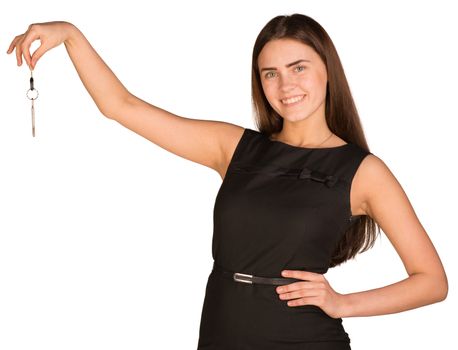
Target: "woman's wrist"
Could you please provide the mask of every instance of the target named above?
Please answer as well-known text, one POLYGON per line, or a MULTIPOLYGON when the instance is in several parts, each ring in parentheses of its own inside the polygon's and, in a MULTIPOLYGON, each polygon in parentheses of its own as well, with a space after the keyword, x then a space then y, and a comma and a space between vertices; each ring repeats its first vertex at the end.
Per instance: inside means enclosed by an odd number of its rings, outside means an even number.
POLYGON ((351 317, 352 315, 352 299, 351 294, 341 294, 340 303, 338 314, 338 318, 351 317))
POLYGON ((71 46, 73 45, 74 41, 80 33, 79 29, 76 26, 69 22, 64 22, 61 24, 63 24, 65 36, 64 43, 71 46))

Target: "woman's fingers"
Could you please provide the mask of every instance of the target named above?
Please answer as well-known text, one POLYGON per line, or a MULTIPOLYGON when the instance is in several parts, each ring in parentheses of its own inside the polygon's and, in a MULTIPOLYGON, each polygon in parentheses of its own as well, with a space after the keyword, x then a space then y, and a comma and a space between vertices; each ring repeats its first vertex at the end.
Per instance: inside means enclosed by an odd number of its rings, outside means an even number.
POLYGON ((24 33, 15 37, 11 43, 8 49, 7 54, 11 53, 16 47, 16 57, 18 66, 21 66, 23 57, 28 65, 31 66, 31 59, 30 48, 32 44, 35 40, 39 38, 39 36, 33 29, 32 25, 30 25, 27 31, 24 33))
POLYGON ((10 44, 10 45, 7 51, 7 54, 10 54, 14 48, 15 46, 15 44, 19 38, 19 36, 16 36, 12 41, 10 44))
POLYGON ((30 67, 32 67, 32 60, 30 52, 30 48, 32 44, 35 40, 39 39, 39 34, 33 30, 29 29, 24 38, 21 44, 21 50, 25 60, 29 66, 30 67))
POLYGON ((69 24, 68 22, 58 21, 53 22, 36 23, 29 26, 26 32, 16 37, 11 43, 7 53, 11 53, 16 47, 16 56, 19 67, 22 63, 23 58, 32 70, 38 61, 45 52, 65 41, 68 35, 67 29, 69 24), (31 56, 30 48, 35 40, 40 40, 41 43, 37 50, 31 56))
POLYGON ((18 61, 18 64, 19 66, 22 65, 22 49, 21 45, 23 37, 21 37, 16 44, 16 57, 18 61))
POLYGON ((9 47, 7 53, 11 53, 16 47, 16 54, 17 64, 19 67, 22 63, 22 56, 24 48, 24 36, 25 36, 27 32, 26 33, 16 36, 11 43, 9 47))
POLYGON ((50 49, 47 42, 42 42, 40 46, 36 49, 31 58, 31 61, 32 69, 34 69, 38 60, 43 56, 46 51, 50 50, 50 49))
POLYGON ((290 285, 289 290, 279 294, 279 298, 283 300, 295 299, 303 297, 316 296, 325 291, 325 287, 322 283, 316 282, 298 282, 290 285))
POLYGON ((16 53, 17 65, 19 66, 21 62, 21 58, 20 51, 17 46, 18 42, 19 42, 23 35, 18 35, 20 36, 16 36, 11 43, 8 49, 7 54, 10 54, 16 47, 16 53))

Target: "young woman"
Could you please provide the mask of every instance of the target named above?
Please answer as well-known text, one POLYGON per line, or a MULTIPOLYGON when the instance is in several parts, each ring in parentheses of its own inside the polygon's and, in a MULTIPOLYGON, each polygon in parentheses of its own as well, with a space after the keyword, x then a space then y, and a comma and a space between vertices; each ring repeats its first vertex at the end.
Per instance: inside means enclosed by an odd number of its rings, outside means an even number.
POLYGON ((214 207, 213 270, 208 279, 199 332, 198 349, 350 349, 350 338, 342 326, 342 317, 379 315, 400 312, 444 300, 448 291, 446 274, 436 251, 401 186, 382 160, 370 152, 363 131, 338 54, 326 31, 310 17, 299 14, 273 17, 262 29, 254 45, 252 67, 252 96, 259 131, 224 122, 184 118, 141 100, 127 90, 99 56, 77 27, 67 21, 32 24, 25 33, 14 38, 7 52, 16 51, 17 63, 21 66, 23 57, 32 70, 45 52, 63 43, 84 85, 103 115, 114 120, 172 153, 214 169, 223 179, 214 207), (401 257, 409 277, 396 283, 376 289, 346 294, 336 292, 324 276, 327 270, 344 262, 372 246, 381 227, 401 257), (31 56, 29 47, 38 38, 42 45, 31 56))

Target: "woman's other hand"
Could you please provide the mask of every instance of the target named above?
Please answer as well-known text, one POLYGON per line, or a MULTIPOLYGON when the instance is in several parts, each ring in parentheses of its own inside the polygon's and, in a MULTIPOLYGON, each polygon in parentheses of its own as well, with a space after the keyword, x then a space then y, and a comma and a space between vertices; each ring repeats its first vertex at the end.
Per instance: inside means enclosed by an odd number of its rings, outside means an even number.
POLYGON ((293 278, 303 280, 302 282, 295 282, 290 284, 277 287, 276 290, 281 300, 286 300, 288 306, 293 307, 305 305, 314 305, 319 307, 332 318, 337 318, 341 317, 344 304, 345 295, 336 292, 330 285, 324 275, 307 271, 297 270, 286 270, 282 271, 282 277, 293 278))

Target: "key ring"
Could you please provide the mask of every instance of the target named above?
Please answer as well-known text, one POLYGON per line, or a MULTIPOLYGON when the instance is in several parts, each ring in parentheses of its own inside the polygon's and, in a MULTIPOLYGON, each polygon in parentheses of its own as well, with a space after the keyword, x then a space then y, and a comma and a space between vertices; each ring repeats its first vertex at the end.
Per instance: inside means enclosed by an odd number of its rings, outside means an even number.
POLYGON ((27 90, 26 95, 29 100, 31 100, 32 106, 31 104, 32 124, 32 134, 34 138, 35 136, 35 114, 34 101, 38 98, 39 94, 38 92, 39 91, 34 88, 34 83, 33 72, 31 68, 30 70, 31 74, 30 81, 30 88, 27 90))

